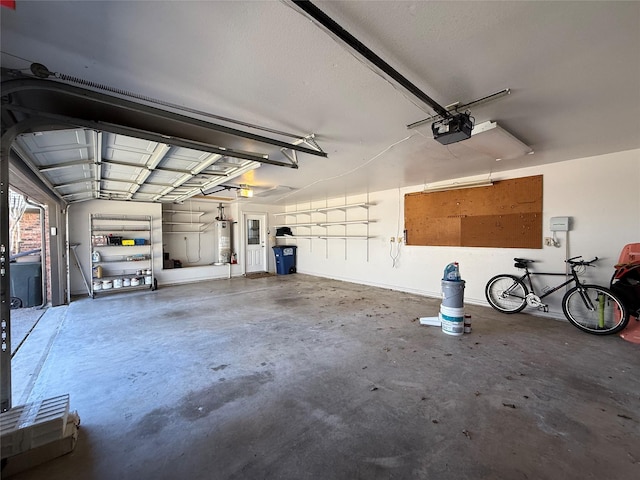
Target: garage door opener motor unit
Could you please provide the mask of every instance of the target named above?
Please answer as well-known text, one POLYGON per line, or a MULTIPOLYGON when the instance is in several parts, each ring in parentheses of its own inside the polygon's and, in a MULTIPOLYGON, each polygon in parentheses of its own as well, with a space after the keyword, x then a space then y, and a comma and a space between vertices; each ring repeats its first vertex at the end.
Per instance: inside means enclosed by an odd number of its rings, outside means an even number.
POLYGON ((474 123, 473 116, 472 118, 468 112, 464 113, 461 113, 447 117, 433 123, 432 126, 432 130, 435 140, 444 145, 455 143, 470 138, 474 123))

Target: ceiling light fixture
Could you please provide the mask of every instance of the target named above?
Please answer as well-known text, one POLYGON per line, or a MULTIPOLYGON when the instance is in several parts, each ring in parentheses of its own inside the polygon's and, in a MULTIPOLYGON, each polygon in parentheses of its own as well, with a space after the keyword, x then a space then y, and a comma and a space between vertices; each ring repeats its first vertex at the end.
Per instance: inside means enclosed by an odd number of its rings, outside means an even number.
POLYGON ((532 154, 533 150, 527 145, 501 127, 496 122, 488 121, 477 125, 472 129, 471 137, 463 142, 465 146, 498 160, 504 161, 518 158, 527 154, 532 154))
POLYGON ((461 189, 468 188, 484 187, 493 186, 493 182, 489 179, 484 180, 480 180, 464 182, 453 182, 448 184, 442 185, 437 185, 429 186, 425 187, 423 191, 428 193, 432 192, 461 189))
POLYGON ((237 192, 238 197, 246 198, 250 198, 253 197, 253 190, 246 185, 241 185, 237 192))

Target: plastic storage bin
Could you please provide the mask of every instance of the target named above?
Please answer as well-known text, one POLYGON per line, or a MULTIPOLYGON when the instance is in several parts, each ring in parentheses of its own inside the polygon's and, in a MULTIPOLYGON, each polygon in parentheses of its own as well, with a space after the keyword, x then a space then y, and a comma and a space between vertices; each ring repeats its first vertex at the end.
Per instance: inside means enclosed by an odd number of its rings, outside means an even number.
POLYGON ((275 246, 273 247, 276 263, 276 273, 281 275, 286 274, 296 273, 296 254, 297 246, 290 245, 292 246, 275 246))
POLYGON ((11 273, 10 280, 11 296, 20 299, 20 303, 22 307, 31 307, 41 305, 43 301, 42 289, 41 262, 17 262, 10 265, 11 273))

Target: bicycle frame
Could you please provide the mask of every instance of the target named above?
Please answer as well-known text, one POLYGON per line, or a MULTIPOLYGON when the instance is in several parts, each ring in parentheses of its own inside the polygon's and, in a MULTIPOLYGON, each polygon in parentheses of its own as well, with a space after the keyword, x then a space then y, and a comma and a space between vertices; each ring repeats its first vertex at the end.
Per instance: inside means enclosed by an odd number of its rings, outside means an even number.
POLYGON ((525 278, 526 278, 530 291, 540 299, 542 299, 554 293, 560 289, 570 284, 575 282, 576 286, 581 286, 581 284, 576 273, 572 269, 570 279, 556 286, 545 292, 541 295, 537 295, 532 282, 531 277, 535 275, 554 276, 566 276, 566 273, 546 272, 530 272, 528 268, 529 267, 525 267, 525 273, 518 279, 524 283, 525 278))
MULTIPOLYGON (((578 275, 575 271, 573 265, 571 265, 570 279, 552 288, 540 295, 536 294, 531 278, 533 275, 556 276, 567 276, 567 273, 545 272, 533 272, 529 271, 528 266, 524 266, 525 274, 518 279, 524 283, 525 277, 532 294, 536 296, 538 300, 541 300, 573 282, 579 290, 580 296, 585 305, 585 307, 592 311, 596 308, 590 299, 584 293, 583 286, 579 279, 578 275)), ((546 304, 544 307, 546 312, 546 304)))

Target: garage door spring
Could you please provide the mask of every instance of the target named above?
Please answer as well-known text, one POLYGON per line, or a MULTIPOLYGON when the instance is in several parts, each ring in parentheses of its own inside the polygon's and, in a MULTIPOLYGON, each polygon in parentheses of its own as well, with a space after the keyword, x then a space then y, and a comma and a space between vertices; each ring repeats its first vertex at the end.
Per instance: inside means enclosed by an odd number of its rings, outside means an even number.
POLYGON ((32 63, 30 68, 33 75, 39 78, 48 78, 50 75, 57 79, 99 90, 102 90, 122 96, 132 98, 154 104, 211 118, 218 120, 236 124, 246 127, 293 138, 300 139, 302 135, 298 135, 264 127, 233 119, 178 105, 150 97, 125 90, 112 87, 107 85, 58 72, 52 72, 45 66, 39 63, 32 63))

